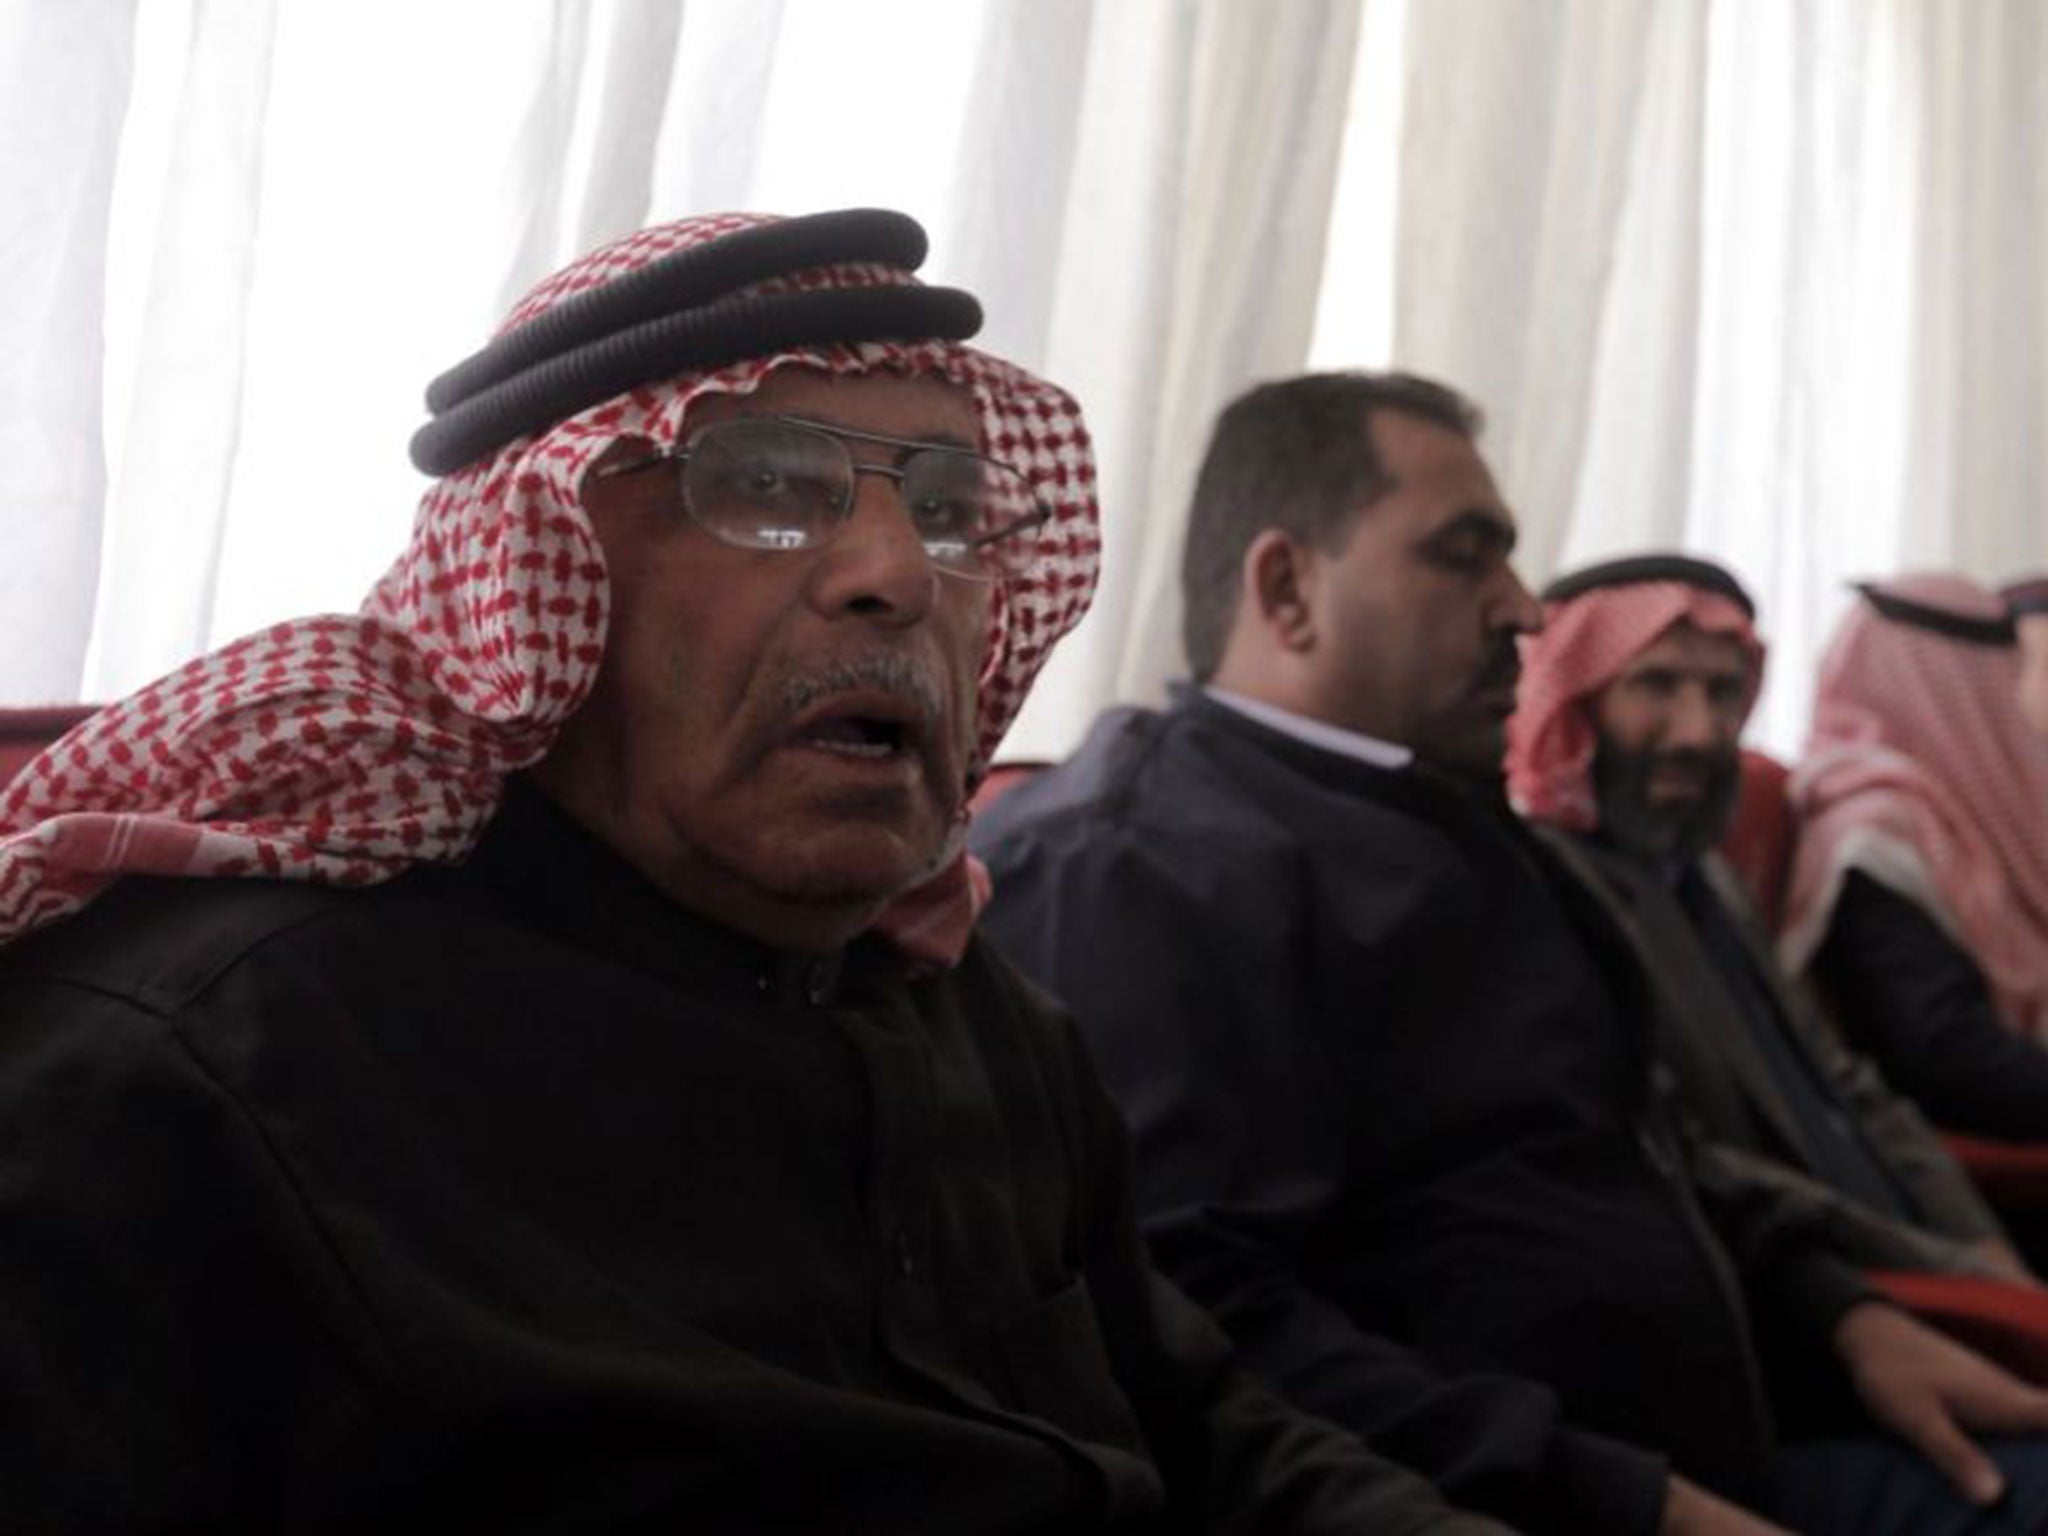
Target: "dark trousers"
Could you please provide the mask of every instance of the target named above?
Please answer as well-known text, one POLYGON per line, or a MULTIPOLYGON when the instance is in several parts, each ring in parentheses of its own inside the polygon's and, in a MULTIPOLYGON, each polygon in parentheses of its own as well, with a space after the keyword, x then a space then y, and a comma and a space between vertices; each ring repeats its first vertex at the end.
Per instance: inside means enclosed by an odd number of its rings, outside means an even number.
POLYGON ((1928 1461, 1900 1442, 1874 1439, 1815 1441, 1782 1449, 1774 1463, 1772 1496, 1764 1513, 1806 1536, 2041 1536, 2048 1531, 2048 1439, 1980 1440, 2005 1474, 2008 1489, 2000 1504, 1986 1510, 1970 1505, 1928 1461))

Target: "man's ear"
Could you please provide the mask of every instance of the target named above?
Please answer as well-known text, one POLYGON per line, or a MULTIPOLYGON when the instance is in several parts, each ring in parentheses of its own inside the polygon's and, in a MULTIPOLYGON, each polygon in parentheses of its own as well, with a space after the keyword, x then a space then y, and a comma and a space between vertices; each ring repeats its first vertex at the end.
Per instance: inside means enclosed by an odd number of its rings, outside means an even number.
POLYGON ((1242 604, 1285 651, 1302 652, 1313 644, 1315 637, 1314 587, 1311 568, 1313 554, 1279 529, 1268 528, 1255 537, 1244 558, 1242 604))

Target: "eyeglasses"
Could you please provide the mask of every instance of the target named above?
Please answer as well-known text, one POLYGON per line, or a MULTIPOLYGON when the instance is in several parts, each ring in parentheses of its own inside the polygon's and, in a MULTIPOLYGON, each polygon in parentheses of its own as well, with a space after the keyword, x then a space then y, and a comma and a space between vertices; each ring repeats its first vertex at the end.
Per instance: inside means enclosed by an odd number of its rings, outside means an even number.
POLYGON ((787 417, 720 421, 694 434, 683 446, 597 470, 598 477, 616 477, 663 464, 676 464, 683 510, 698 526, 727 544, 749 549, 796 551, 822 546, 848 521, 856 496, 856 476, 875 473, 897 481, 903 506, 928 557, 944 572, 979 581, 1001 581, 1024 575, 1036 561, 1049 512, 1021 472, 974 452, 787 417), (849 445, 857 442, 903 450, 895 465, 856 461, 849 445))

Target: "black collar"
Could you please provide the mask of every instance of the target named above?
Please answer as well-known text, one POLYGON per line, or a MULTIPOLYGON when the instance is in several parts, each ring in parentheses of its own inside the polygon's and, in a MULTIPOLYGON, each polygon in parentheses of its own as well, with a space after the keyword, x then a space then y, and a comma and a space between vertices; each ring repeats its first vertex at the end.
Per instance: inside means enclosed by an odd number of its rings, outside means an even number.
POLYGON ((891 950, 877 941, 860 940, 846 950, 820 956, 779 950, 678 906, 612 848, 562 811, 524 774, 508 778, 502 805, 464 865, 451 869, 421 869, 408 877, 568 943, 650 972, 699 994, 784 1007, 819 1007, 843 1001, 897 971, 891 950))

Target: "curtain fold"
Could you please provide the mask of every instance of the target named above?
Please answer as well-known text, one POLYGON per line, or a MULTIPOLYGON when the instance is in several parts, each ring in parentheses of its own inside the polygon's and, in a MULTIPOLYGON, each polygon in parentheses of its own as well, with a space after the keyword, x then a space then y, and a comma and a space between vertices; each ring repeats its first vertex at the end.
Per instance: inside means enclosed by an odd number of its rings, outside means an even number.
POLYGON ((1952 566, 1991 581, 2048 564, 2039 440, 2045 420, 2042 178, 2044 17, 2033 3, 1945 6, 1925 0, 1717 0, 1644 7, 1627 0, 1540 0, 1507 9, 1476 0, 1433 0, 1412 16, 1398 224, 1397 360, 1467 387, 1492 416, 1487 451, 1524 522, 1527 575, 1650 546, 1685 546, 1726 560, 1757 592, 1774 659, 1755 727, 1764 744, 1789 755, 1801 744, 1815 666, 1853 578, 1909 567, 1952 566))
POLYGON ((511 308, 536 279, 552 269, 565 232, 565 209, 572 197, 570 153, 580 99, 584 98, 584 71, 592 24, 592 0, 546 0, 547 27, 522 62, 526 67, 505 80, 520 102, 501 172, 513 221, 494 307, 501 313, 511 308))
MULTIPOLYGON (((696 3, 670 8, 680 12, 680 31, 669 39, 649 39, 651 53, 667 42, 676 77, 673 92, 654 130, 653 208, 660 210, 701 211, 750 208, 778 46, 783 35, 785 0, 754 0, 746 6, 696 3)), ((663 0, 648 0, 659 10, 663 0)))
POLYGON ((592 119, 590 146, 579 158, 588 168, 579 214, 565 243, 579 253, 645 225, 652 200, 660 126, 669 115, 684 9, 679 0, 620 0, 608 17, 599 58, 601 65, 586 115, 592 119))
POLYGON ((74 698, 81 686, 98 580, 106 471, 102 448, 104 298, 113 183, 132 72, 135 19, 133 0, 84 0, 58 7, 36 0, 0 0, 0 164, 6 168, 7 210, 0 229, 0 372, 0 462, 6 465, 6 489, 0 501, 0 698, 37 702, 74 698))
POLYGON ((1433 0, 1410 11, 1398 223, 1395 355, 1400 364, 1451 382, 1479 401, 1490 419, 1486 448, 1497 478, 1523 514, 1525 566, 1538 571, 1554 563, 1576 502, 1595 386, 1594 361, 1607 312, 1623 212, 1643 170, 1631 156, 1649 100, 1644 62, 1659 19, 1679 9, 1624 0, 1559 0, 1503 7, 1486 0, 1433 0))
POLYGON ((1031 8, 999 7, 989 11, 975 50, 958 138, 960 150, 949 179, 941 225, 932 230, 934 280, 954 282, 980 294, 1003 297, 988 306, 985 328, 975 344, 1001 355, 1043 358, 1047 353, 1063 268, 1063 248, 1069 223, 1069 192, 1081 147, 1090 53, 1097 8, 1093 0, 1042 0, 1031 8))
POLYGON ((1095 8, 1078 106, 1077 150, 1063 200, 1041 369, 1080 398, 1096 441, 1105 556, 1094 609, 1051 657, 1006 742, 1005 753, 1019 759, 1059 757, 1072 748, 1097 710, 1113 698, 1143 547, 1149 540, 1176 538, 1177 516, 1151 508, 1144 479, 1165 387, 1164 373, 1176 263, 1173 236, 1181 215, 1197 18, 1191 7, 1168 0, 1124 0, 1095 8))
POLYGON ((1993 0, 1967 7, 1927 7, 1889 3, 1904 49, 1922 69, 1924 115, 1915 189, 1920 205, 1909 248, 1918 267, 1908 416, 1917 424, 1941 424, 1911 457, 1906 483, 1911 506, 1938 514, 1906 520, 1900 553, 1914 566, 1950 563, 1992 572, 2029 553, 2036 565, 2048 562, 2048 367, 2048 302, 2042 290, 2048 263, 2048 111, 2048 14, 2033 0, 1993 0))
POLYGON ((163 669, 157 658, 191 655, 207 645, 217 598, 248 373, 248 339, 258 240, 276 17, 272 0, 194 0, 170 122, 169 194, 150 240, 134 366, 135 378, 109 493, 101 578, 93 624, 94 669, 146 675, 163 669))
POLYGON ((1300 369, 1313 332, 1360 15, 1359 0, 1278 0, 1258 8, 1218 6, 1205 11, 1192 64, 1188 153, 1173 240, 1172 284, 1158 364, 1163 382, 1137 501, 1155 524, 1137 553, 1131 608, 1119 624, 1114 692, 1121 697, 1157 697, 1165 680, 1183 671, 1178 583, 1181 524, 1211 424, 1220 408, 1254 382, 1300 369))

